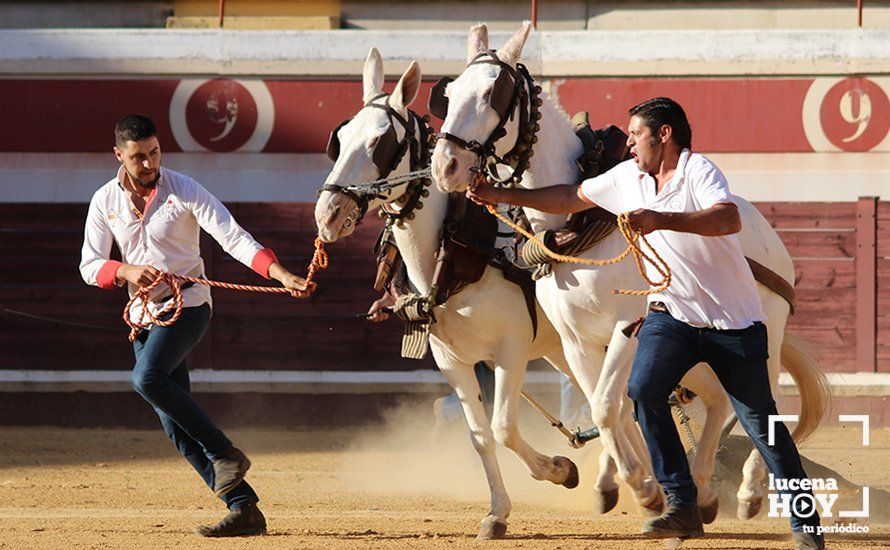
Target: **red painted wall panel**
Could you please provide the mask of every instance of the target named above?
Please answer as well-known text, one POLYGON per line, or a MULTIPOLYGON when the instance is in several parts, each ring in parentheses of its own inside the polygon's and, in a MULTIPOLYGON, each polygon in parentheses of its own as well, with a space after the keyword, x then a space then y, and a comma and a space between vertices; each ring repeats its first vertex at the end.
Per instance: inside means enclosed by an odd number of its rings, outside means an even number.
POLYGON ((629 108, 647 99, 662 96, 671 97, 683 106, 693 130, 693 147, 702 151, 717 152, 787 152, 812 151, 804 133, 801 113, 804 99, 812 79, 577 79, 572 79, 558 87, 560 102, 569 114, 588 109, 593 120, 626 128, 629 108))
MULTIPOLYGON (((0 136, 0 151, 105 151, 111 148, 113 123, 127 113, 140 112, 155 118, 165 150, 253 151, 318 153, 323 150, 329 131, 361 106, 361 82, 330 80, 140 79, 0 79, 0 120, 4 120, 4 131, 0 136)), ((595 125, 615 124, 622 128, 627 125, 629 107, 654 96, 670 96, 686 108, 693 128, 693 147, 704 152, 801 152, 817 150, 867 151, 877 148, 887 151, 890 128, 890 79, 850 78, 843 79, 781 78, 688 78, 612 79, 578 78, 550 82, 553 92, 568 113, 587 109, 595 125)), ((432 82, 423 83, 414 109, 424 114, 432 82)))

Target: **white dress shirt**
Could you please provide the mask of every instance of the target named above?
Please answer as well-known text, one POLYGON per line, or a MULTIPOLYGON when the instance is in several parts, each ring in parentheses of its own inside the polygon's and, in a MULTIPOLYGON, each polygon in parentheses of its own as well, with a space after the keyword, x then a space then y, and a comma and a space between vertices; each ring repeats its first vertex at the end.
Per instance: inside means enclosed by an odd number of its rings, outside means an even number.
MULTIPOLYGON (((157 185, 148 198, 143 213, 136 209, 122 184, 125 173, 122 166, 117 176, 100 188, 92 197, 86 221, 80 272, 86 283, 108 289, 116 287, 115 275, 121 263, 109 259, 113 241, 118 245, 124 263, 151 266, 163 272, 195 277, 205 277, 204 264, 200 256, 199 237, 201 228, 206 231, 234 258, 267 278, 269 266, 277 260, 271 250, 265 249, 235 221, 226 207, 194 179, 162 167, 157 185)), ((184 307, 192 307, 207 303, 212 305, 210 287, 198 284, 182 290, 184 307)), ((168 285, 160 284, 153 292, 149 307, 154 313, 164 305, 164 300, 156 301, 171 295, 168 285)), ((130 312, 131 319, 137 320, 142 312, 138 299, 130 312)), ((130 297, 137 289, 136 285, 128 284, 130 297)))
MULTIPOLYGON (((649 302, 664 302, 672 316, 691 325, 721 329, 741 329, 765 318, 754 278, 736 235, 709 236, 660 229, 647 235, 647 239, 672 271, 671 286, 662 293, 648 295, 649 302)), ((582 182, 582 193, 594 203, 615 214, 643 208, 660 212, 693 212, 707 209, 719 203, 734 203, 726 178, 716 165, 707 158, 683 149, 673 179, 656 195, 656 182, 650 175, 640 171, 634 160, 625 161, 604 174, 582 182)), ((650 280, 657 281, 662 277, 651 265, 645 264, 650 280)))

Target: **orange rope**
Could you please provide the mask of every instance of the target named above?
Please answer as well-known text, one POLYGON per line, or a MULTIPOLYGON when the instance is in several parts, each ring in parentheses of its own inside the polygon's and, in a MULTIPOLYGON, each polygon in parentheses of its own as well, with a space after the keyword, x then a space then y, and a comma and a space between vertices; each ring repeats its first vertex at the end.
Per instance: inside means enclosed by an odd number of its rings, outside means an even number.
POLYGON ((223 282, 169 273, 163 273, 149 285, 138 289, 126 304, 123 313, 123 320, 130 328, 129 341, 133 342, 141 329, 147 328, 151 324, 161 327, 169 326, 176 322, 181 314, 183 305, 180 281, 190 282, 224 289, 253 292, 280 294, 288 293, 295 298, 307 298, 314 290, 312 286, 313 279, 317 272, 328 267, 329 259, 320 239, 316 237, 314 254, 308 268, 306 280, 307 290, 301 291, 292 291, 283 287, 247 285, 223 282), (171 289, 174 299, 154 315, 147 306, 151 291, 161 283, 167 284, 171 289), (138 298, 142 303, 142 312, 137 321, 131 320, 129 313, 132 306, 138 298), (172 311, 173 315, 167 320, 160 319, 172 311))
POLYGON ((537 244, 549 257, 558 262, 571 263, 594 266, 605 266, 615 264, 625 259, 632 252, 641 276, 652 288, 645 290, 633 290, 619 289, 612 291, 616 294, 642 296, 662 292, 670 286, 672 275, 670 269, 642 234, 631 227, 627 213, 623 213, 617 217, 619 229, 628 243, 627 248, 616 257, 602 260, 581 258, 559 254, 548 249, 546 245, 531 233, 502 215, 493 205, 488 205, 487 210, 511 228, 537 244), (661 281, 651 281, 645 271, 644 261, 652 265, 662 277, 661 281), (651 252, 652 257, 644 251, 640 243, 644 244, 651 252))

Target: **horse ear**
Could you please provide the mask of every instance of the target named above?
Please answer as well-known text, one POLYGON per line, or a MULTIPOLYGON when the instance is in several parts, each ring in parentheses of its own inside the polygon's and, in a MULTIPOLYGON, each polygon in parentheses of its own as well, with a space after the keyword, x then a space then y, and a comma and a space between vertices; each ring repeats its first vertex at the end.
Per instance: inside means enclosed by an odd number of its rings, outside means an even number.
POLYGON ((489 47, 488 34, 487 26, 482 22, 471 27, 468 37, 467 54, 467 63, 469 64, 478 53, 488 51, 489 47))
POLYGON ((366 103, 376 96, 381 94, 384 80, 383 63, 380 53, 376 48, 372 47, 365 62, 363 70, 363 102, 366 103))
POLYGON ((529 34, 531 27, 531 23, 525 20, 520 28, 501 49, 498 50, 497 55, 501 61, 510 65, 515 65, 520 59, 521 53, 529 34))
POLYGON ((404 114, 408 107, 416 98, 419 90, 421 79, 421 73, 417 61, 412 61, 409 66, 401 77, 390 98, 390 106, 404 114))

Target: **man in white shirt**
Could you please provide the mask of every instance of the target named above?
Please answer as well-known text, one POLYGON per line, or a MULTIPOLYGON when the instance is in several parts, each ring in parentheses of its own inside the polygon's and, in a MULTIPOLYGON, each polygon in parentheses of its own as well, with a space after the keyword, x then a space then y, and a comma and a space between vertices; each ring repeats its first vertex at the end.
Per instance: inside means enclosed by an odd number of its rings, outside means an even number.
MULTIPOLYGON (((598 205, 617 215, 628 211, 632 227, 644 234, 674 273, 669 289, 649 296, 649 313, 639 332, 639 344, 627 389, 651 455, 654 471, 668 496, 669 507, 661 516, 645 522, 643 533, 652 538, 686 538, 704 535, 696 503, 697 493, 682 444, 668 406, 668 397, 687 371, 698 362, 708 362, 726 389, 740 421, 776 478, 806 479, 795 444, 783 423, 775 424, 775 445, 767 445, 768 416, 777 414, 767 374, 767 333, 757 287, 735 234, 741 229, 741 221, 724 175, 709 159, 691 152, 691 129, 681 106, 669 98, 654 98, 631 108, 628 143, 634 158, 595 178, 586 180, 580 185, 561 185, 540 189, 498 189, 480 185, 467 192, 471 199, 485 203, 510 203, 553 213, 577 212, 598 205)), ((799 550, 824 548, 817 513, 805 518, 794 512, 790 521, 796 545, 799 550)), ((660 281, 660 275, 647 265, 649 280, 660 281)))
MULTIPOLYGON (((155 126, 147 116, 130 115, 116 123, 114 152, 121 165, 116 176, 95 193, 89 206, 80 269, 85 282, 108 290, 127 284, 130 297, 141 287, 151 284, 163 272, 196 277, 205 277, 199 246, 200 229, 204 229, 231 255, 266 278, 273 278, 292 291, 306 290, 306 281, 281 267, 272 251, 261 246, 233 219, 226 207, 193 179, 160 166, 161 153, 155 126), (109 259, 113 241, 121 251, 123 263, 109 259)), ((136 361, 132 374, 132 386, 156 410, 166 434, 213 491, 225 502, 231 513, 214 526, 198 526, 197 533, 213 537, 264 534, 267 522, 257 506, 258 498, 252 487, 243 479, 251 463, 206 414, 191 396, 186 358, 205 333, 210 321, 212 303, 209 286, 182 284, 183 311, 176 323, 166 327, 154 326, 141 330, 133 344, 136 361)), ((129 316, 138 321, 143 306, 157 314, 172 298, 170 287, 160 283, 146 305, 136 299, 129 316)))

